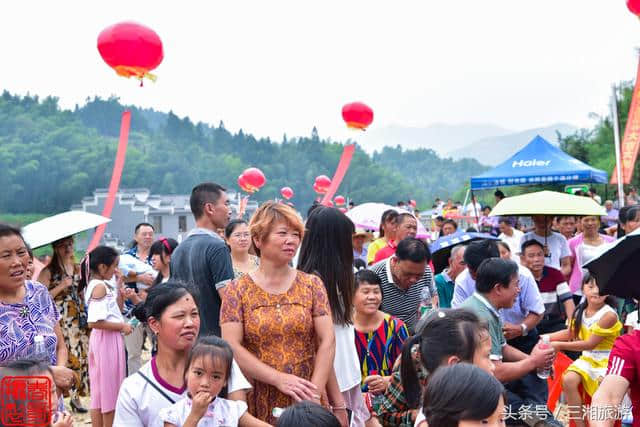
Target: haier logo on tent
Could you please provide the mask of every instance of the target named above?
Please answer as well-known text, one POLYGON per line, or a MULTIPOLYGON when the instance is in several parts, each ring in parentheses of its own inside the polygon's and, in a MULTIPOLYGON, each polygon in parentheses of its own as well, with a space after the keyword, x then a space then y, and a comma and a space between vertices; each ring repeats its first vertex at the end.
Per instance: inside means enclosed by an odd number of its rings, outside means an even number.
POLYGON ((512 164, 512 168, 519 167, 526 167, 543 166, 547 166, 550 164, 550 160, 545 161, 543 160, 531 159, 533 160, 525 160, 513 161, 512 164))

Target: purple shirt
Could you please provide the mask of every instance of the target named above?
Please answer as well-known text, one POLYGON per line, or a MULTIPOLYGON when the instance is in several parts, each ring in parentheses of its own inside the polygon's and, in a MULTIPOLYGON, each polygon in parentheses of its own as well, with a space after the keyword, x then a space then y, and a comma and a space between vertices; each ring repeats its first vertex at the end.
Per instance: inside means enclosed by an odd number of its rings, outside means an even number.
POLYGON ((16 360, 27 359, 32 353, 35 336, 40 335, 44 337, 45 343, 50 356, 50 363, 54 366, 57 362, 57 339, 54 329, 59 321, 60 315, 46 287, 36 281, 25 281, 26 292, 24 302, 15 304, 5 304, 0 302, 0 366, 16 360))

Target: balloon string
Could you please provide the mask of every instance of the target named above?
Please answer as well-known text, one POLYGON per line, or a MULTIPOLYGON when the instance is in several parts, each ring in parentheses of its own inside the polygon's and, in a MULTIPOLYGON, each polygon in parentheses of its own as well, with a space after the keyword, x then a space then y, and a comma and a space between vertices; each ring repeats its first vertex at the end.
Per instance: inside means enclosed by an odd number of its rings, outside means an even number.
MULTIPOLYGON (((115 160, 108 192, 107 198, 103 209, 102 216, 110 218, 114 204, 116 194, 118 190, 125 162, 128 140, 131 118, 131 111, 125 111, 122 116, 121 124, 120 137, 115 160)), ((105 231, 106 223, 97 228, 87 249, 87 253, 94 249, 99 243, 105 231)))
POLYGON ((355 149, 355 144, 345 145, 337 168, 330 185, 322 200, 322 204, 328 203, 333 197, 337 191, 350 165, 355 149))

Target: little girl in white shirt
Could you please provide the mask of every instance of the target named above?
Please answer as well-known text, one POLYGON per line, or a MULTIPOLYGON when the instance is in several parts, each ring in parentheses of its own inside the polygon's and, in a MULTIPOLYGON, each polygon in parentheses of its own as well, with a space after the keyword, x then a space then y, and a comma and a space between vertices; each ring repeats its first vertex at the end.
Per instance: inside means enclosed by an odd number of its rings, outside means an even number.
POLYGON ((200 338, 190 353, 185 374, 188 395, 171 406, 161 410, 159 416, 165 427, 221 427, 236 426, 245 424, 270 426, 248 413, 246 402, 228 400, 219 396, 229 381, 232 369, 233 353, 231 348, 227 342, 214 335, 200 338))
POLYGON ((80 288, 85 288, 84 293, 85 302, 88 306, 87 315, 88 326, 92 329, 89 341, 88 364, 91 389, 91 414, 92 424, 107 427, 112 427, 119 388, 126 375, 125 350, 123 336, 131 333, 132 327, 124 321, 121 311, 123 298, 117 286, 112 283, 119 260, 119 254, 115 249, 105 246, 98 246, 89 253, 82 262, 80 288))

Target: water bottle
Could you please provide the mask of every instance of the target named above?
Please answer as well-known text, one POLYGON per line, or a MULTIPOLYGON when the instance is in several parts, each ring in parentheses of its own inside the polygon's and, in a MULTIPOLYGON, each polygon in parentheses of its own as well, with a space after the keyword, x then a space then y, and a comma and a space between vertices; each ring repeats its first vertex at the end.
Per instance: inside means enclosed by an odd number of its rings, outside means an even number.
POLYGON ((421 318, 427 315, 433 309, 431 292, 426 285, 421 292, 421 302, 419 308, 419 314, 421 318))
POLYGON ((41 335, 37 335, 34 337, 33 352, 31 358, 34 360, 50 363, 50 359, 43 336, 41 335))
MULTIPOLYGON (((551 365, 545 367, 537 369, 537 376, 542 379, 547 379, 550 375, 552 367, 551 365)), ((542 335, 541 340, 539 344, 539 348, 543 349, 547 349, 551 348, 549 335, 542 335)))

